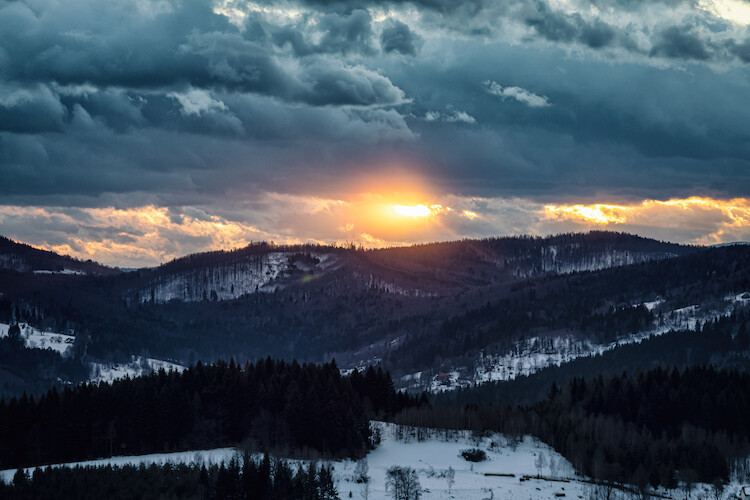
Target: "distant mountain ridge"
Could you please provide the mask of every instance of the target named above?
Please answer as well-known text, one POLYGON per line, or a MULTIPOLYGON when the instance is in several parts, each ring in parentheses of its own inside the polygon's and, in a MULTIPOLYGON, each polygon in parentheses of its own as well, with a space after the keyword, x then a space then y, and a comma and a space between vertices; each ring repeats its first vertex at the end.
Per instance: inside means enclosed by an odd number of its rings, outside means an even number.
POLYGON ((695 251, 696 247, 663 242, 622 233, 592 232, 584 234, 566 234, 549 237, 510 237, 458 241, 369 250, 342 247, 311 245, 277 246, 265 243, 257 243, 238 250, 209 252, 187 256, 142 273, 144 283, 128 295, 130 302, 166 302, 177 299, 188 302, 206 300, 229 300, 257 292, 271 292, 299 281, 337 274, 338 279, 355 279, 363 287, 380 288, 386 292, 416 295, 444 294, 466 286, 486 285, 511 278, 525 278, 547 274, 569 274, 674 257, 695 251))
POLYGON ((679 245, 621 233, 595 232, 544 237, 513 237, 457 241, 372 250, 338 246, 253 244, 239 250, 207 252, 187 256, 154 268, 97 275, 76 276, 0 270, 0 323, 26 322, 41 331, 67 332, 75 336, 74 355, 95 363, 128 363, 134 355, 186 365, 221 358, 245 361, 267 356, 304 361, 336 360, 343 369, 382 363, 394 373, 394 380, 403 387, 442 389, 491 380, 504 380, 623 345, 676 328, 690 328, 748 307, 745 292, 750 291, 750 246, 733 246, 714 248, 679 245))

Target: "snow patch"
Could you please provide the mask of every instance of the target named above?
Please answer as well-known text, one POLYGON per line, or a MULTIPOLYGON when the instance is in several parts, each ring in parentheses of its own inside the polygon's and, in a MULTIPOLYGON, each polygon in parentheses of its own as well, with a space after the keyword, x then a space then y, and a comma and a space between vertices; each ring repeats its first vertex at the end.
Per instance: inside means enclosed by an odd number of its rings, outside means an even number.
POLYGON ((86 273, 80 270, 64 269, 60 271, 44 270, 34 270, 33 273, 36 274, 49 274, 72 275, 85 275, 86 273))
MULTIPOLYGON (((73 345, 75 340, 75 336, 53 332, 47 332, 39 330, 25 323, 19 323, 19 327, 21 331, 21 338, 23 339, 25 347, 29 348, 44 349, 50 349, 61 355, 65 354, 73 345)), ((8 336, 8 331, 11 325, 0 323, 0 338, 8 336)))

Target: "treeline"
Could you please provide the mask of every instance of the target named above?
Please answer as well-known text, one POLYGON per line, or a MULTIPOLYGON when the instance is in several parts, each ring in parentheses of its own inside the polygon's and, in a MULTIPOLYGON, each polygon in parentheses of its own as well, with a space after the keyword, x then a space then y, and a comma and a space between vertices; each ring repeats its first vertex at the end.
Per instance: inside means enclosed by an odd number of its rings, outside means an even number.
POLYGON ((10 486, 0 482, 0 497, 12 500, 62 500, 66 499, 85 500, 96 500, 107 498, 150 500, 166 500, 171 499, 194 500, 331 500, 339 498, 335 486, 330 466, 318 465, 313 462, 306 466, 293 467, 283 460, 277 459, 272 460, 266 455, 260 460, 255 460, 247 453, 240 459, 234 458, 227 464, 205 466, 180 464, 150 465, 111 467, 53 467, 35 470, 30 476, 19 470, 10 486))
POLYGON ((711 367, 695 367, 684 370, 661 368, 632 375, 624 374, 588 380, 576 377, 561 389, 554 384, 547 399, 530 406, 496 406, 487 404, 407 409, 394 419, 396 423, 429 427, 499 431, 517 437, 530 433, 552 446, 572 463, 577 470, 594 478, 629 483, 645 489, 646 485, 674 488, 678 480, 709 483, 728 480, 729 464, 735 458, 748 456, 750 448, 750 375, 733 371, 719 371, 711 367))
POLYGON ((373 416, 391 413, 418 403, 417 399, 395 391, 389 373, 369 368, 363 375, 356 371, 347 377, 342 376, 335 362, 321 365, 289 363, 268 359, 252 364, 240 365, 222 362, 211 365, 198 364, 181 373, 161 371, 146 377, 116 381, 111 385, 83 385, 59 391, 55 388, 37 400, 27 396, 0 403, 0 469, 36 464, 65 462, 121 454, 139 454, 236 445, 251 449, 276 451, 285 455, 326 456, 360 456, 368 450, 370 433, 368 422, 373 416))

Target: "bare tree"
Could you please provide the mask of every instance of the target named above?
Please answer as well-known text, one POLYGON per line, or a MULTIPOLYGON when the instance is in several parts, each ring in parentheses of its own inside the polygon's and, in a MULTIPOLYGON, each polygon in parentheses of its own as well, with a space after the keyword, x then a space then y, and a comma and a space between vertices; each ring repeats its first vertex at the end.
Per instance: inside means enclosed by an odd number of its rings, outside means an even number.
POLYGON ((451 494, 451 490, 453 486, 455 483, 455 470, 450 465, 446 473, 446 478, 448 485, 448 491, 449 495, 451 494))
POLYGON ((546 458, 543 452, 540 452, 536 459, 535 460, 535 466, 537 470, 537 474, 539 478, 542 474, 543 469, 546 467, 547 461, 546 463, 546 458))
POLYGON ((698 478, 695 470, 691 469, 685 469, 678 472, 678 477, 682 483, 682 487, 685 494, 685 498, 689 499, 696 483, 698 478))
POLYGON ((392 466, 387 470, 386 477, 386 491, 389 491, 395 500, 419 500, 421 493, 421 488, 416 471, 409 467, 392 466))
POLYGON ((558 475, 559 468, 558 463, 554 456, 551 455, 549 460, 549 464, 550 475, 554 477, 558 475))
POLYGON ((368 500, 369 495, 370 485, 369 466, 366 458, 364 458, 358 461, 354 471, 355 477, 355 481, 359 484, 361 484, 362 489, 360 495, 363 500, 368 500))
POLYGON ((714 497, 716 500, 720 500, 722 498, 725 486, 725 483, 720 479, 718 479, 713 482, 712 486, 712 490, 714 497))

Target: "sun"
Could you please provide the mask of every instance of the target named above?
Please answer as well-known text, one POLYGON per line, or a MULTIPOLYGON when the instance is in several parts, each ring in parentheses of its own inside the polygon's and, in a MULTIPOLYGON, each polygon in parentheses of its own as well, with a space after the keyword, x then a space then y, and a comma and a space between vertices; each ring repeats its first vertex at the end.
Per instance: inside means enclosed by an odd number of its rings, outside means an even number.
POLYGON ((393 206, 393 211, 397 214, 401 216, 408 217, 425 217, 430 215, 433 213, 430 207, 426 205, 420 204, 412 206, 404 205, 397 205, 399 204, 393 206))

